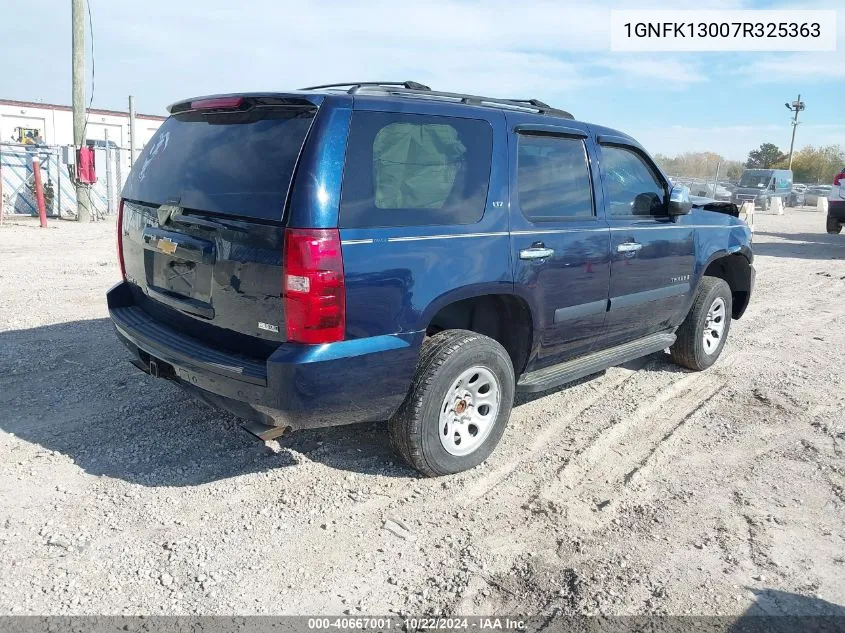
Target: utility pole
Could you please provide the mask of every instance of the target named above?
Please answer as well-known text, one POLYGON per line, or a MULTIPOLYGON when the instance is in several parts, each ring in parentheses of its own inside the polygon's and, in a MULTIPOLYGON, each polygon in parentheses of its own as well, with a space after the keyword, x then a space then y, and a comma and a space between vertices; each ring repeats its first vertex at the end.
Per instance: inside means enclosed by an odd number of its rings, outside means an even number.
POLYGON ((136 122, 135 101, 134 96, 130 95, 129 98, 129 122, 130 144, 130 167, 134 164, 136 157, 136 135, 135 126, 136 122))
POLYGON ((798 120, 799 112, 805 110, 805 104, 801 101, 801 97, 799 93, 797 100, 791 103, 785 103, 786 108, 795 113, 792 122, 792 134, 789 155, 789 168, 791 171, 792 165, 796 128, 799 123, 798 120))
MULTIPOLYGON (((85 144, 85 67, 84 52, 85 36, 83 0, 72 0, 72 99, 73 121, 73 138, 75 149, 81 149, 85 144)), ((91 216, 90 190, 86 184, 76 181, 77 221, 84 223, 90 222, 91 216)))

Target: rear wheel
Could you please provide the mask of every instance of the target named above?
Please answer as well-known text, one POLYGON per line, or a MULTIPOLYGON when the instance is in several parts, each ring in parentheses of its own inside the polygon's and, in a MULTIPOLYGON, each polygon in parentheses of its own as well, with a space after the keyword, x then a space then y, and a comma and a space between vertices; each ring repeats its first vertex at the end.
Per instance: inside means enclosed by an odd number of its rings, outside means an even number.
POLYGON ((409 394, 389 423, 390 438, 394 447, 407 463, 425 475, 436 476, 455 473, 472 468, 485 460, 496 447, 504 431, 512 408, 515 386, 515 377, 510 358, 500 343, 485 336, 465 330, 446 330, 426 340, 409 394))
POLYGON ((828 234, 838 234, 841 232, 842 226, 839 221, 835 218, 828 217, 827 222, 826 229, 828 234))
POLYGON ((725 344, 730 327, 732 310, 732 293, 727 283, 720 278, 706 276, 702 279, 695 299, 689 313, 677 332, 677 339, 670 349, 672 359, 680 365, 696 371, 707 369, 717 360, 725 344))

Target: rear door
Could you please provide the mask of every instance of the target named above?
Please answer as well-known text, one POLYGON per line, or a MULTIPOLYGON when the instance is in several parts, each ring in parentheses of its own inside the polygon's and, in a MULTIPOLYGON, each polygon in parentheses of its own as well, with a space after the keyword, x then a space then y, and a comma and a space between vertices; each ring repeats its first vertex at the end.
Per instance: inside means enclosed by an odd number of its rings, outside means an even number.
POLYGON ((607 347, 639 338, 669 328, 677 319, 691 291, 691 282, 695 260, 695 240, 694 227, 685 223, 683 219, 670 217, 667 212, 668 183, 644 151, 624 138, 599 136, 601 172, 606 204, 606 212, 611 233, 611 265, 610 298, 603 345, 607 347))
POLYGON ((178 112, 166 120, 144 149, 130 174, 122 194, 122 242, 127 281, 132 284, 138 305, 161 322, 235 352, 259 356, 276 346, 285 333, 281 295, 282 276, 283 220, 287 196, 301 149, 317 110, 315 105, 299 98, 251 97, 204 101, 173 108, 178 112))
MULTIPOLYGON (((507 185, 505 114, 497 109, 448 104, 421 99, 391 100, 357 97, 347 142, 339 218, 346 288, 346 324, 349 338, 415 331, 428 327, 431 318, 445 305, 474 295, 508 293, 513 287, 508 244, 507 185)), ((474 318, 490 317, 480 312, 474 318)))
POLYGON ((529 369, 540 368, 588 353, 601 335, 606 313, 609 288, 609 232, 607 224, 598 209, 593 183, 596 177, 588 149, 591 143, 587 127, 569 120, 563 125, 537 125, 525 122, 523 116, 508 114, 512 130, 510 147, 511 179, 511 244, 515 289, 526 297, 534 312, 538 329, 536 359, 529 369))

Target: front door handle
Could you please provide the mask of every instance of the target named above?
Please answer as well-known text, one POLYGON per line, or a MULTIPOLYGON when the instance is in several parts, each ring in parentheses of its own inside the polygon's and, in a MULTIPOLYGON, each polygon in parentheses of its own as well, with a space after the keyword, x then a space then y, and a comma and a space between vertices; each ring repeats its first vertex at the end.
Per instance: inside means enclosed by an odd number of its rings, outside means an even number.
POLYGON ((554 250, 546 247, 532 247, 530 248, 520 250, 519 257, 523 260, 530 260, 547 258, 554 254, 554 250))
POLYGON ((631 242, 626 242, 618 245, 616 250, 620 253, 633 253, 639 251, 642 247, 641 243, 631 242))

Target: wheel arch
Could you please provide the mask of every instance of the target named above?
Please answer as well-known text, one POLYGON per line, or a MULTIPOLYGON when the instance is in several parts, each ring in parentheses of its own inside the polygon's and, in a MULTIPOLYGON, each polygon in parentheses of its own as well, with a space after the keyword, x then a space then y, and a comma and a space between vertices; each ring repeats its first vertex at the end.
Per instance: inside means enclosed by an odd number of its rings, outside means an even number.
POLYGON ((753 270, 750 259, 745 252, 741 251, 734 252, 720 251, 711 256, 703 270, 702 277, 707 276, 723 279, 729 285, 732 295, 732 318, 737 319, 741 318, 748 306, 753 285, 753 270))
POLYGON ((455 329, 469 330, 492 338, 503 346, 511 358, 515 373, 518 377, 527 365, 533 345, 534 325, 531 308, 526 300, 513 292, 502 292, 501 288, 497 288, 498 292, 493 292, 488 288, 469 293, 452 294, 442 297, 426 311, 423 321, 423 328, 429 336, 441 331, 455 329))

